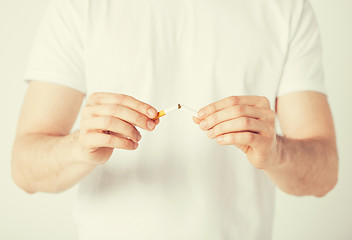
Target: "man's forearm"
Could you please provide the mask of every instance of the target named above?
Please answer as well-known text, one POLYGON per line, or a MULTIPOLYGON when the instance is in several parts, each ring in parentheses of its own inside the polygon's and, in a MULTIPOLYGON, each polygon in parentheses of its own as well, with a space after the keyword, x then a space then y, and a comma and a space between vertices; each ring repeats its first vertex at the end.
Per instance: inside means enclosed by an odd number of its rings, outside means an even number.
POLYGON ((279 150, 279 157, 277 166, 264 170, 280 189, 287 193, 299 196, 308 195, 314 195, 319 197, 323 196, 333 188, 337 184, 338 168, 338 158, 335 143, 324 139, 314 139, 296 140, 278 136, 279 150))
POLYGON ((50 136, 42 134, 30 134, 23 136, 17 138, 14 144, 12 160, 12 175, 16 184, 29 193, 33 193, 38 191, 47 192, 61 192, 71 187, 81 180, 85 176, 94 169, 96 165, 84 162, 82 154, 79 150, 78 139, 78 133, 74 133, 66 136, 50 136))

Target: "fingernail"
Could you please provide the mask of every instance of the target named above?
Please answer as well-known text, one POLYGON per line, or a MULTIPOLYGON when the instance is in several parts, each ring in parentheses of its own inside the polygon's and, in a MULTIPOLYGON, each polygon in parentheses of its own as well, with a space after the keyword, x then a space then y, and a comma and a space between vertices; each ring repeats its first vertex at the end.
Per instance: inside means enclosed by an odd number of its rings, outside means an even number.
POLYGON ((150 109, 149 107, 148 112, 149 117, 153 118, 156 117, 157 113, 155 109, 151 108, 150 109))
POLYGON ((206 121, 202 121, 200 124, 200 126, 203 130, 207 125, 207 122, 206 121))
POLYGON ((135 142, 133 145, 134 150, 135 149, 138 148, 138 143, 135 142))
POLYGON ((206 113, 204 111, 200 111, 198 114, 199 117, 201 118, 205 117, 206 113))
POLYGON ((142 137, 141 134, 138 134, 137 137, 137 141, 140 141, 142 137))
POLYGON ((224 141, 224 137, 222 136, 221 136, 217 138, 217 141, 220 143, 224 141))
POLYGON ((155 123, 152 121, 148 121, 147 124, 148 129, 153 130, 155 126, 155 123))
POLYGON ((210 137, 213 135, 213 129, 212 129, 207 132, 207 136, 210 137))

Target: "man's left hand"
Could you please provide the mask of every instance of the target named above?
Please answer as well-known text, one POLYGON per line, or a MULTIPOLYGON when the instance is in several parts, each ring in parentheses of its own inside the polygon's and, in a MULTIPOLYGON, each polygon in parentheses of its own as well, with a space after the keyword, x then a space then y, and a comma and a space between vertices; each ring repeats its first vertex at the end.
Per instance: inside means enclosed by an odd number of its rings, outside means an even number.
POLYGON ((270 107, 270 102, 266 97, 256 96, 231 96, 214 103, 210 104, 199 110, 198 114, 199 118, 193 117, 194 122, 198 124, 203 131, 207 131, 208 138, 215 139, 220 145, 233 145, 239 148, 246 154, 248 159, 254 167, 261 169, 266 169, 276 166, 279 159, 279 145, 275 127, 275 112, 270 107))

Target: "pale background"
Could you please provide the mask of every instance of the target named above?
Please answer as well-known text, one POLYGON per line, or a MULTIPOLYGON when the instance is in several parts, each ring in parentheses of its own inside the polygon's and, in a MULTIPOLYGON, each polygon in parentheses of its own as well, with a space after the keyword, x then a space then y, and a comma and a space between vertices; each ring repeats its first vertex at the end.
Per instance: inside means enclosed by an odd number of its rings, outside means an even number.
MULTIPOLYGON (((0 0, 0 80, 2 84, 0 95, 1 110, 0 127, 0 151, 2 155, 0 162, 0 239, 7 240, 28 239, 73 240, 76 236, 76 232, 71 215, 71 211, 75 196, 76 188, 70 190, 60 194, 45 194, 39 193, 32 195, 27 194, 14 185, 10 176, 10 169, 11 149, 18 115, 27 86, 22 82, 22 78, 35 32, 48 0, 0 0)), ((339 181, 337 187, 324 198, 304 197, 299 198, 287 195, 279 191, 277 195, 277 207, 273 240, 332 240, 352 240, 352 142, 350 138, 352 134, 352 93, 352 0, 311 0, 317 16, 322 34, 324 47, 324 60, 329 99, 332 109, 336 127, 340 161, 339 181)))

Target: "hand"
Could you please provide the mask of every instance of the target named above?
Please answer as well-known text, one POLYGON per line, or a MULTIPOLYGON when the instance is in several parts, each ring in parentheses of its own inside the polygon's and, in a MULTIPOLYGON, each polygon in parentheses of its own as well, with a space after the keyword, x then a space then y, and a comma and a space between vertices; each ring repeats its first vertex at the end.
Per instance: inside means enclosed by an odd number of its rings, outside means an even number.
POLYGON ((268 99, 264 97, 254 96, 231 96, 202 108, 198 113, 199 118, 193 117, 194 122, 198 124, 203 131, 207 131, 208 138, 216 139, 219 144, 224 145, 234 145, 240 149, 246 154, 248 159, 256 168, 263 169, 269 168, 274 166, 278 163, 279 155, 278 146, 279 146, 275 129, 275 112, 270 107, 270 103, 268 99))
POLYGON ((109 93, 93 93, 90 96, 86 105, 82 110, 79 137, 80 146, 84 153, 85 157, 92 163, 103 164, 108 160, 112 153, 114 148, 133 150, 138 147, 138 143, 142 137, 136 126, 149 131, 154 130, 155 126, 159 124, 159 119, 151 120, 157 116, 156 109, 147 104, 140 101, 132 97, 125 95, 109 93))

